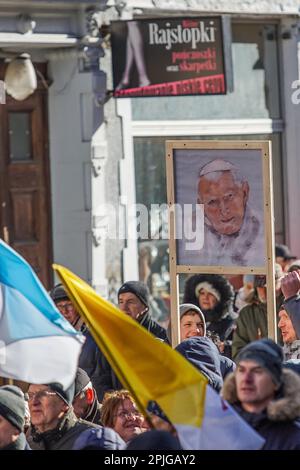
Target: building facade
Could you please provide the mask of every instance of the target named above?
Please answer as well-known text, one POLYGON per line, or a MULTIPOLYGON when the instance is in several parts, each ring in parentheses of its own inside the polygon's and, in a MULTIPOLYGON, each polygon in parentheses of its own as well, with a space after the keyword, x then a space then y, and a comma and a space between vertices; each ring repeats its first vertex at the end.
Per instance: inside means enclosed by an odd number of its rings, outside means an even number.
MULTIPOLYGON (((135 189, 133 197, 138 204, 145 204, 150 210, 150 205, 166 203, 165 139, 191 139, 272 140, 273 189, 275 216, 275 235, 277 243, 287 243, 296 255, 300 256, 298 199, 300 166, 299 153, 299 107, 297 97, 299 73, 299 2, 294 1, 233 1, 159 1, 127 1, 123 11, 135 18, 222 15, 230 25, 230 51, 226 58, 232 67, 231 86, 226 95, 166 97, 117 99, 117 111, 122 120, 125 153, 123 159, 128 163, 121 162, 127 184, 124 188, 124 197, 128 192, 128 180, 135 189)), ((150 238, 129 242, 126 249, 132 248, 131 259, 135 259, 137 250, 138 266, 126 265, 125 278, 138 276, 149 284, 154 296, 165 296, 168 289, 168 240, 156 240, 150 238)), ((155 233, 157 219, 153 213, 151 233, 155 233)))
POLYGON ((8 64, 22 53, 29 53, 36 71, 38 82, 37 90, 25 100, 19 101, 6 94, 6 104, 0 105, 1 138, 0 143, 1 187, 1 211, 0 216, 1 236, 22 254, 32 265, 46 286, 50 288, 54 281, 51 265, 53 261, 65 265, 106 293, 106 280, 105 263, 93 263, 93 257, 103 260, 105 256, 101 233, 101 223, 94 227, 93 220, 94 207, 105 193, 103 168, 107 160, 107 147, 106 126, 104 120, 104 105, 106 98, 106 75, 99 68, 100 59, 104 54, 100 38, 100 18, 106 7, 106 1, 0 1, 0 61, 1 79, 4 80, 8 64))

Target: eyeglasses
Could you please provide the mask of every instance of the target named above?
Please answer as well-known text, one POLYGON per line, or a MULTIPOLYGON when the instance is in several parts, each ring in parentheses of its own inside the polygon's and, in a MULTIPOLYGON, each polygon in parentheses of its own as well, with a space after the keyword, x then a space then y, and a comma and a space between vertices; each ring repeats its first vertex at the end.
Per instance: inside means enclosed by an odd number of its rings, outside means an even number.
POLYGON ((25 394, 24 395, 26 401, 31 401, 35 399, 40 400, 49 396, 53 396, 57 393, 46 390, 41 390, 43 391, 33 392, 29 392, 25 394))
POLYGON ((119 417, 121 419, 127 419, 131 417, 135 417, 133 418, 140 417, 141 415, 141 413, 137 410, 135 411, 122 411, 116 414, 115 417, 119 417))

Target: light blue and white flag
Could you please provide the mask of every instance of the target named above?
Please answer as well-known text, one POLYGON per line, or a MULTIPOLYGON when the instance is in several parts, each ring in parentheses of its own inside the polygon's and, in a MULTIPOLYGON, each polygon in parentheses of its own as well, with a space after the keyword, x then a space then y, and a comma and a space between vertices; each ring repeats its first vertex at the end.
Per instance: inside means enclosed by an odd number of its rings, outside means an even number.
POLYGON ((0 239, 0 376, 25 381, 31 383, 40 384, 56 382, 61 384, 65 389, 69 387, 73 381, 75 376, 79 357, 84 339, 82 335, 74 329, 60 313, 30 266, 23 258, 0 239))
POLYGON ((262 448, 266 440, 261 436, 245 421, 240 416, 229 404, 218 395, 208 384, 206 388, 205 413, 201 427, 177 425, 175 426, 177 430, 182 447, 187 450, 257 450, 262 448))

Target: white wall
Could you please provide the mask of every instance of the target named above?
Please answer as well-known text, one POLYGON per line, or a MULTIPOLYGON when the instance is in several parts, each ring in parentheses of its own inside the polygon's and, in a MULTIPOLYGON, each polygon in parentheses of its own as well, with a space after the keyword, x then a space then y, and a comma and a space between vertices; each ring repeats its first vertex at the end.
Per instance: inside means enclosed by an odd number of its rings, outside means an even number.
POLYGON ((292 83, 299 78, 299 65, 298 50, 300 39, 298 30, 300 22, 286 19, 281 26, 282 33, 289 33, 290 37, 282 39, 281 49, 282 61, 282 88, 283 110, 283 118, 285 126, 283 149, 283 177, 286 220, 286 242, 290 247, 292 252, 300 258, 300 212, 299 208, 300 194, 300 97, 299 86, 297 95, 299 103, 293 103, 292 98, 293 93, 298 89, 292 89, 292 83))
POLYGON ((49 66, 49 74, 54 83, 49 89, 49 135, 52 201, 53 253, 54 262, 59 263, 69 268, 84 279, 91 280, 91 254, 88 248, 91 236, 91 194, 90 161, 90 121, 91 117, 88 105, 92 98, 91 85, 91 78, 89 73, 78 73, 78 66, 76 57, 68 57, 67 52, 64 58, 60 56, 51 58, 49 66), (80 119, 82 114, 85 119, 80 119))

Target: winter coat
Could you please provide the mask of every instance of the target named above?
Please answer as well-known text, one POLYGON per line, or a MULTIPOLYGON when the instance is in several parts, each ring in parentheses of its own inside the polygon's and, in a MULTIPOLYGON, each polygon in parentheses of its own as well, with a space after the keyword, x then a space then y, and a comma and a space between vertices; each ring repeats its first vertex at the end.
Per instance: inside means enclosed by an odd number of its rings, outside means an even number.
POLYGON ((288 361, 283 363, 283 367, 291 370, 297 374, 299 374, 300 376, 300 360, 290 360, 288 361))
POLYGON ((151 318, 151 316, 149 312, 148 312, 142 316, 139 320, 139 324, 144 327, 147 331, 151 333, 156 337, 162 340, 167 343, 169 343, 166 330, 151 318))
POLYGON ((232 358, 235 360, 240 350, 250 342, 269 336, 267 334, 267 311, 266 304, 259 302, 255 302, 251 304, 244 307, 240 312, 239 316, 236 321, 236 326, 235 330, 233 334, 232 347, 232 358))
POLYGON ((236 383, 234 373, 227 377, 224 383, 222 394, 223 398, 229 402, 245 421, 250 425, 266 440, 262 450, 300 450, 300 423, 299 419, 300 413, 300 378, 293 372, 283 368, 283 386, 280 396, 271 401, 262 413, 250 413, 243 410, 236 394, 236 383))
POLYGON ((41 433, 38 432, 32 424, 27 433, 27 439, 31 448, 35 450, 71 450, 76 440, 81 433, 87 429, 92 428, 100 428, 96 425, 77 418, 74 413, 73 408, 70 408, 58 425, 55 429, 41 433))
POLYGON ((101 367, 101 360, 102 354, 88 329, 85 325, 82 330, 82 332, 85 337, 85 342, 83 345, 79 359, 78 367, 84 370, 90 378, 93 385, 96 391, 98 396, 101 394, 101 382, 99 378, 102 372, 101 367))
MULTIPOLYGON (((97 380, 98 387, 97 394, 100 402, 102 402, 105 393, 110 391, 123 389, 123 387, 104 355, 105 354, 101 353, 99 361, 99 368, 101 372, 98 377, 97 380)), ((167 336, 166 330, 153 320, 148 312, 139 319, 140 325, 144 327, 148 331, 158 338, 162 340, 167 343, 169 343, 167 336)))
POLYGON ((236 367, 236 365, 234 361, 227 357, 222 355, 220 355, 220 362, 221 372, 223 379, 224 380, 227 375, 235 371, 236 367))
POLYGON ((201 308, 205 318, 207 331, 213 334, 217 334, 222 342, 225 342, 225 348, 224 355, 231 357, 231 344, 234 327, 234 321, 235 315, 233 311, 234 289, 225 277, 217 274, 198 274, 190 277, 185 284, 183 303, 191 303, 201 308), (205 310, 199 306, 198 296, 196 298, 195 290, 197 285, 203 282, 207 282, 211 284, 215 290, 219 292, 220 296, 220 300, 212 310, 205 310))
MULTIPOLYGON (((267 305, 259 301, 256 293, 252 304, 245 306, 240 312, 238 317, 235 322, 235 326, 232 341, 232 358, 235 360, 240 350, 250 342, 263 338, 268 337, 267 305)), ((278 312, 282 304, 283 296, 281 294, 276 297, 276 310, 278 312)), ((277 327, 278 343, 282 345, 282 337, 281 332, 277 327)))
POLYGON ((100 426, 100 427, 88 429, 82 432, 76 440, 72 449, 73 450, 123 450, 126 445, 122 438, 119 435, 119 434, 112 429, 100 426))
POLYGON ((214 343, 208 337, 192 337, 181 342, 175 349, 200 371, 208 380, 210 385, 218 392, 221 390, 223 384, 223 380, 221 372, 220 355, 218 350, 214 343))

